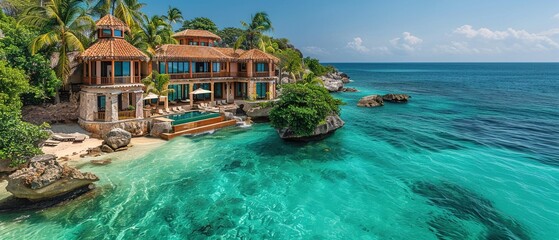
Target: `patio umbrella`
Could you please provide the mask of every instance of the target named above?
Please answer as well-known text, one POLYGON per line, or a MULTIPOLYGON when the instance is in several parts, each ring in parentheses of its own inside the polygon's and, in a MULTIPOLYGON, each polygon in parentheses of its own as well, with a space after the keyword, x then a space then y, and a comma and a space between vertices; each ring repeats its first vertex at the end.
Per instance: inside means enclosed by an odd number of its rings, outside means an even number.
POLYGON ((150 93, 144 97, 144 101, 145 100, 157 99, 158 97, 159 96, 153 93, 150 93))
POLYGON ((208 94, 213 92, 208 90, 207 90, 200 88, 190 93, 193 95, 204 94, 208 94))

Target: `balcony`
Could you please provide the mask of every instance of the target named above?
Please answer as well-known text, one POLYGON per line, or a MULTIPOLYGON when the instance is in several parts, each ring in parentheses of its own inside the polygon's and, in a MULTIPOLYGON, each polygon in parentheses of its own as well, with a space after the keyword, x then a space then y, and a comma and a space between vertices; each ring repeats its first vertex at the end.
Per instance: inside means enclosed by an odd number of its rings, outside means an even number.
MULTIPOLYGON (((213 73, 207 72, 202 72, 192 73, 192 78, 190 74, 191 73, 183 73, 169 74, 171 80, 188 79, 192 79, 215 78, 235 77, 244 78, 248 78, 248 73, 246 72, 234 72, 228 73, 230 72, 214 72, 213 73)), ((270 72, 266 71, 267 72, 253 72, 252 77, 259 78, 266 77, 270 77, 270 72)))
MULTIPOLYGON (((125 110, 123 111, 119 111, 118 114, 118 120, 123 120, 132 119, 136 118, 136 111, 134 110, 125 110)), ((105 111, 99 111, 101 112, 97 112, 97 117, 96 115, 95 121, 101 121, 101 122, 105 121, 106 113, 105 111)))
POLYGON ((112 77, 102 77, 98 78, 94 76, 92 77, 84 77, 82 81, 84 84, 91 85, 105 85, 124 84, 128 84, 141 83, 141 77, 139 76, 130 77, 132 76, 112 77), (97 84, 98 79, 99 80, 99 84, 97 84))

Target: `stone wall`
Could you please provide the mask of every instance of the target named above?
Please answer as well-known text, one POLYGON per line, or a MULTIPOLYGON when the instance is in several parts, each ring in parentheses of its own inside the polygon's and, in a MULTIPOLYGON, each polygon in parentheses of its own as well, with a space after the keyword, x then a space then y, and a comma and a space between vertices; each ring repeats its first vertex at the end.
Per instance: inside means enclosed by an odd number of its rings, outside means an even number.
POLYGON ((79 121, 80 126, 87 131, 92 133, 92 137, 98 138, 102 138, 110 131, 115 128, 121 128, 131 133, 133 137, 138 137, 147 135, 149 132, 149 119, 137 119, 115 122, 93 122, 83 121, 81 118, 79 121))

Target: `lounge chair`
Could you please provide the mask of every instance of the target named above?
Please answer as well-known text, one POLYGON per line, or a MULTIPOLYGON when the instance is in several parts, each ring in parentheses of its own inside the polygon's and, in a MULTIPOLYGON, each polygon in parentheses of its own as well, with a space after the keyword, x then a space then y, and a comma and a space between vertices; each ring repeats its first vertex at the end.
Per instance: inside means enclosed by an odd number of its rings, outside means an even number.
POLYGON ((82 135, 78 136, 77 135, 73 142, 74 143, 83 143, 81 142, 85 141, 86 137, 82 135))
POLYGON ((165 114, 162 109, 158 109, 157 112, 159 115, 164 115, 165 114))
POLYGON ((223 100, 221 101, 222 105, 227 105, 227 100, 223 100))
POLYGON ((176 108, 181 112, 186 112, 186 110, 181 107, 183 106, 180 106, 176 108))
POLYGON ((183 103, 188 103, 191 101, 188 99, 183 99, 185 100, 179 100, 183 103))
POLYGON ((47 140, 44 142, 44 146, 49 146, 53 147, 58 145, 61 142, 59 141, 51 140, 47 140))
POLYGON ((51 136, 52 140, 63 142, 72 142, 74 141, 76 137, 72 135, 64 134, 55 134, 51 136))
POLYGON ((167 114, 173 114, 174 112, 167 108, 168 109, 166 109, 163 111, 167 114))

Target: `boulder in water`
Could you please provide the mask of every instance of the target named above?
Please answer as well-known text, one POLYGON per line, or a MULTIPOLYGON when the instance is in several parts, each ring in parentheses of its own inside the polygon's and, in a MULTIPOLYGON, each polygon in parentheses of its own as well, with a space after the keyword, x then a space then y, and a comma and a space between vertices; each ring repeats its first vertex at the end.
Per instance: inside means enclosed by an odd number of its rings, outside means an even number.
POLYGON ((330 115, 325 119, 325 123, 321 124, 317 126, 312 134, 302 136, 294 134, 290 129, 286 128, 278 130, 280 137, 285 140, 298 141, 307 141, 320 140, 325 138, 337 130, 345 125, 345 122, 337 115, 330 115))
POLYGON ((21 169, 8 176, 8 183, 6 190, 13 194, 14 197, 26 199, 33 201, 40 201, 54 198, 87 186, 99 180, 97 176, 91 173, 83 173, 72 167, 65 165, 61 165, 49 155, 43 158, 35 161, 32 160, 27 168, 21 169))
POLYGON ((131 133, 128 132, 120 128, 115 128, 108 132, 104 138, 104 144, 105 144, 109 146, 114 150, 118 149, 119 148, 127 146, 130 142, 132 137, 131 133))
POLYGON ((407 103, 409 99, 412 97, 406 94, 387 94, 382 96, 382 99, 385 101, 393 103, 407 103))
POLYGON ((367 96, 360 99, 357 105, 357 106, 362 107, 376 107, 383 106, 384 104, 383 98, 379 95, 369 95, 371 96, 367 96))

